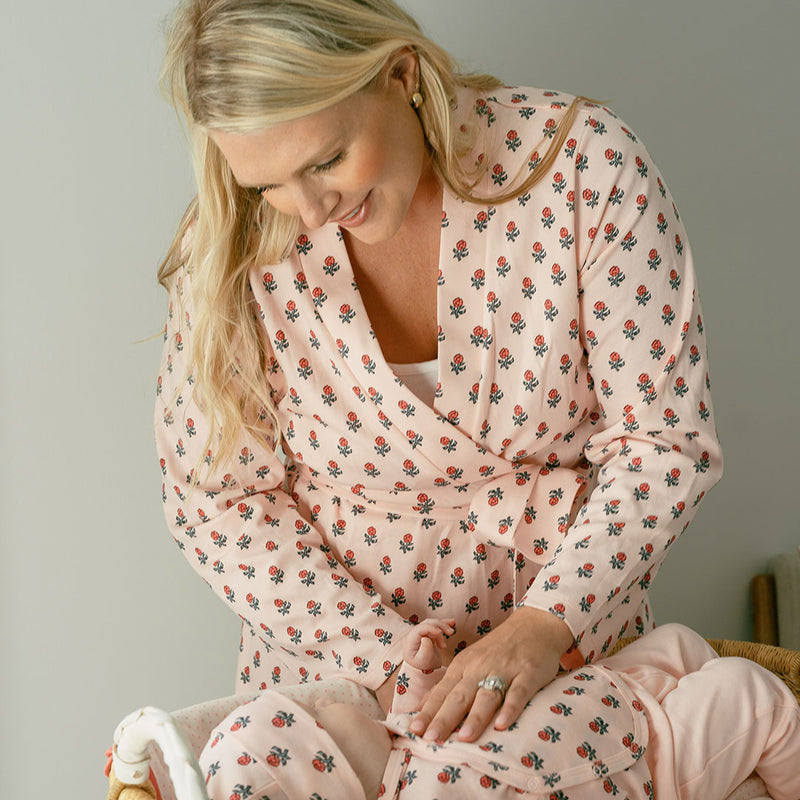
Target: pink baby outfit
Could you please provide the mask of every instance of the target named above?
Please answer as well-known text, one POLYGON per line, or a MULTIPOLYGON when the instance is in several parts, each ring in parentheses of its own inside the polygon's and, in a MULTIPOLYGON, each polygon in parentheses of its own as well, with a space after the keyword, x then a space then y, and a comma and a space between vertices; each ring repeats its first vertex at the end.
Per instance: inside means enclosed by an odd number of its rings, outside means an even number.
MULTIPOLYGON (((776 800, 799 800, 800 791, 800 708, 786 687, 775 676, 751 662, 732 658, 720 659, 700 637, 680 625, 666 625, 611 658, 561 676, 535 695, 513 728, 502 732, 489 729, 476 743, 460 743, 454 735, 442 743, 428 743, 407 731, 412 716, 402 710, 416 706, 432 678, 405 667, 386 726, 392 735, 392 748, 384 773, 382 797, 418 800, 527 797, 554 800, 595 800, 606 795, 629 800, 721 800, 756 767, 776 800)), ((235 800, 246 797, 291 800, 363 798, 363 788, 333 741, 302 708, 278 692, 268 691, 230 715, 218 728, 201 758, 212 800, 235 800)))
POLYGON ((281 692, 268 690, 249 703, 238 708, 215 729, 199 760, 205 773, 209 800, 276 800, 364 800, 364 791, 360 780, 335 742, 314 719, 305 707, 281 692))
MULTIPOLYGON (((562 661, 569 668, 598 659, 620 637, 653 627, 646 593, 668 549, 689 522, 699 501, 720 476, 721 458, 711 414, 703 321, 685 231, 657 169, 637 137, 606 108, 585 104, 544 179, 516 199, 498 206, 465 203, 444 188, 438 286, 438 390, 432 407, 419 400, 393 372, 377 344, 354 277, 342 232, 334 223, 300 234, 286 262, 252 268, 250 282, 269 360, 269 377, 289 465, 251 439, 238 442, 235 465, 215 465, 208 449, 209 421, 195 400, 193 378, 186 373, 193 314, 191 271, 179 270, 170 305, 156 416, 165 510, 175 539, 193 566, 243 622, 238 690, 248 691, 328 677, 348 677, 374 690, 397 666, 408 624, 432 615, 455 618, 458 631, 449 647, 460 650, 499 625, 520 602, 563 617, 578 642, 562 661), (196 466, 204 466, 198 487, 189 487, 196 466)), ((455 124, 476 125, 480 140, 470 157, 489 165, 476 193, 504 190, 537 163, 570 97, 540 90, 502 88, 487 96, 461 90, 455 124)))

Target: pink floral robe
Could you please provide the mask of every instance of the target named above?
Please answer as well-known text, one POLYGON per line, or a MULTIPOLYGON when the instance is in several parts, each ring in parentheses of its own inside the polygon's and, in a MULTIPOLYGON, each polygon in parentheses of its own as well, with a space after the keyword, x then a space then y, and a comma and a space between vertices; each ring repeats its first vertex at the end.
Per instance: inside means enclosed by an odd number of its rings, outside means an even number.
MULTIPOLYGON (((465 203, 444 189, 438 282, 439 382, 433 409, 410 392, 389 368, 372 333, 338 225, 301 233, 287 262, 253 267, 249 276, 270 358, 269 378, 290 457, 288 465, 253 441, 240 441, 236 465, 213 467, 190 492, 189 473, 202 457, 209 423, 193 399, 193 381, 185 377, 192 311, 190 273, 180 272, 170 305, 156 414, 166 516, 176 541, 196 570, 243 621, 238 683, 241 692, 339 675, 376 689, 396 667, 408 622, 431 616, 456 618, 452 648, 461 649, 501 623, 518 603, 547 610, 567 621, 577 642, 561 661, 569 668, 598 659, 619 637, 652 627, 646 592, 666 552, 690 520, 702 495, 720 476, 721 458, 711 414, 703 323, 685 231, 658 171, 638 138, 605 108, 586 104, 544 179, 516 200, 496 206, 465 203)), ((456 120, 475 122, 486 136, 479 157, 489 165, 478 192, 504 188, 538 161, 569 97, 533 89, 497 89, 490 98, 462 90, 456 120)))

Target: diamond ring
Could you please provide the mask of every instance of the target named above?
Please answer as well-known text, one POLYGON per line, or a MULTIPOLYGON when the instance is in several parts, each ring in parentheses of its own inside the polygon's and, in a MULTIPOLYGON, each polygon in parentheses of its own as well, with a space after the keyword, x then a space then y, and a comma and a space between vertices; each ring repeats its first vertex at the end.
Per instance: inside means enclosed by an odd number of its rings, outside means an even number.
POLYGON ((501 696, 501 703, 505 698, 505 696, 509 686, 509 684, 502 678, 493 674, 493 676, 488 676, 478 682, 478 688, 499 692, 501 696))

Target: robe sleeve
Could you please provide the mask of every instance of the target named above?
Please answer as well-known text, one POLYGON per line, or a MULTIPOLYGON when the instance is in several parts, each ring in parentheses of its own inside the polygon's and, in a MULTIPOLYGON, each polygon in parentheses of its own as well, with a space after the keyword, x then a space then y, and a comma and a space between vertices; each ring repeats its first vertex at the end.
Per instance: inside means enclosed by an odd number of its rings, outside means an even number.
MULTIPOLYGON (((223 468, 213 462, 214 442, 209 443, 210 422, 197 401, 194 379, 188 372, 192 312, 189 274, 181 269, 171 292, 155 416, 156 440, 163 480, 162 495, 167 521, 176 542, 193 567, 221 599, 263 640, 266 652, 278 648, 285 656, 300 656, 313 674, 312 664, 319 661, 321 673, 329 676, 339 671, 373 690, 382 684, 402 658, 401 645, 409 623, 347 573, 284 489, 285 468, 279 456, 253 438, 240 441, 235 451, 235 462, 223 468), (193 473, 200 477, 192 486, 193 473)), ((273 435, 268 421, 264 421, 267 440, 273 435)))
POLYGON ((721 477, 721 453, 712 418, 703 320, 687 235, 667 188, 643 146, 609 111, 592 109, 579 135, 567 142, 574 164, 575 231, 579 268, 580 332, 588 365, 590 385, 598 402, 585 454, 594 467, 598 481, 550 562, 543 567, 521 602, 553 612, 568 622, 579 647, 568 667, 599 657, 621 636, 634 634, 622 622, 635 613, 671 545, 687 526, 705 492, 721 477))

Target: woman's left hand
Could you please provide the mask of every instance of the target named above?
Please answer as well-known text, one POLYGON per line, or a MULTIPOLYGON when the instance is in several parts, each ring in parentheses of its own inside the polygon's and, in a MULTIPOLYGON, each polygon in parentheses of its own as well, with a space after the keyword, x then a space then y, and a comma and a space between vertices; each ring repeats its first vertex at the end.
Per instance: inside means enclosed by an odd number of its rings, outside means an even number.
POLYGON ((504 730, 514 723, 531 698, 555 677, 561 656, 573 642, 573 637, 566 623, 546 611, 521 606, 506 620, 486 636, 470 645, 454 658, 440 682, 431 690, 422 708, 410 725, 410 730, 429 740, 446 740, 463 720, 458 736, 461 741, 474 741, 485 731, 498 709, 502 705, 494 724, 495 730, 504 730), (479 681, 494 676, 501 678, 509 686, 504 697, 499 691, 479 688, 479 681))

